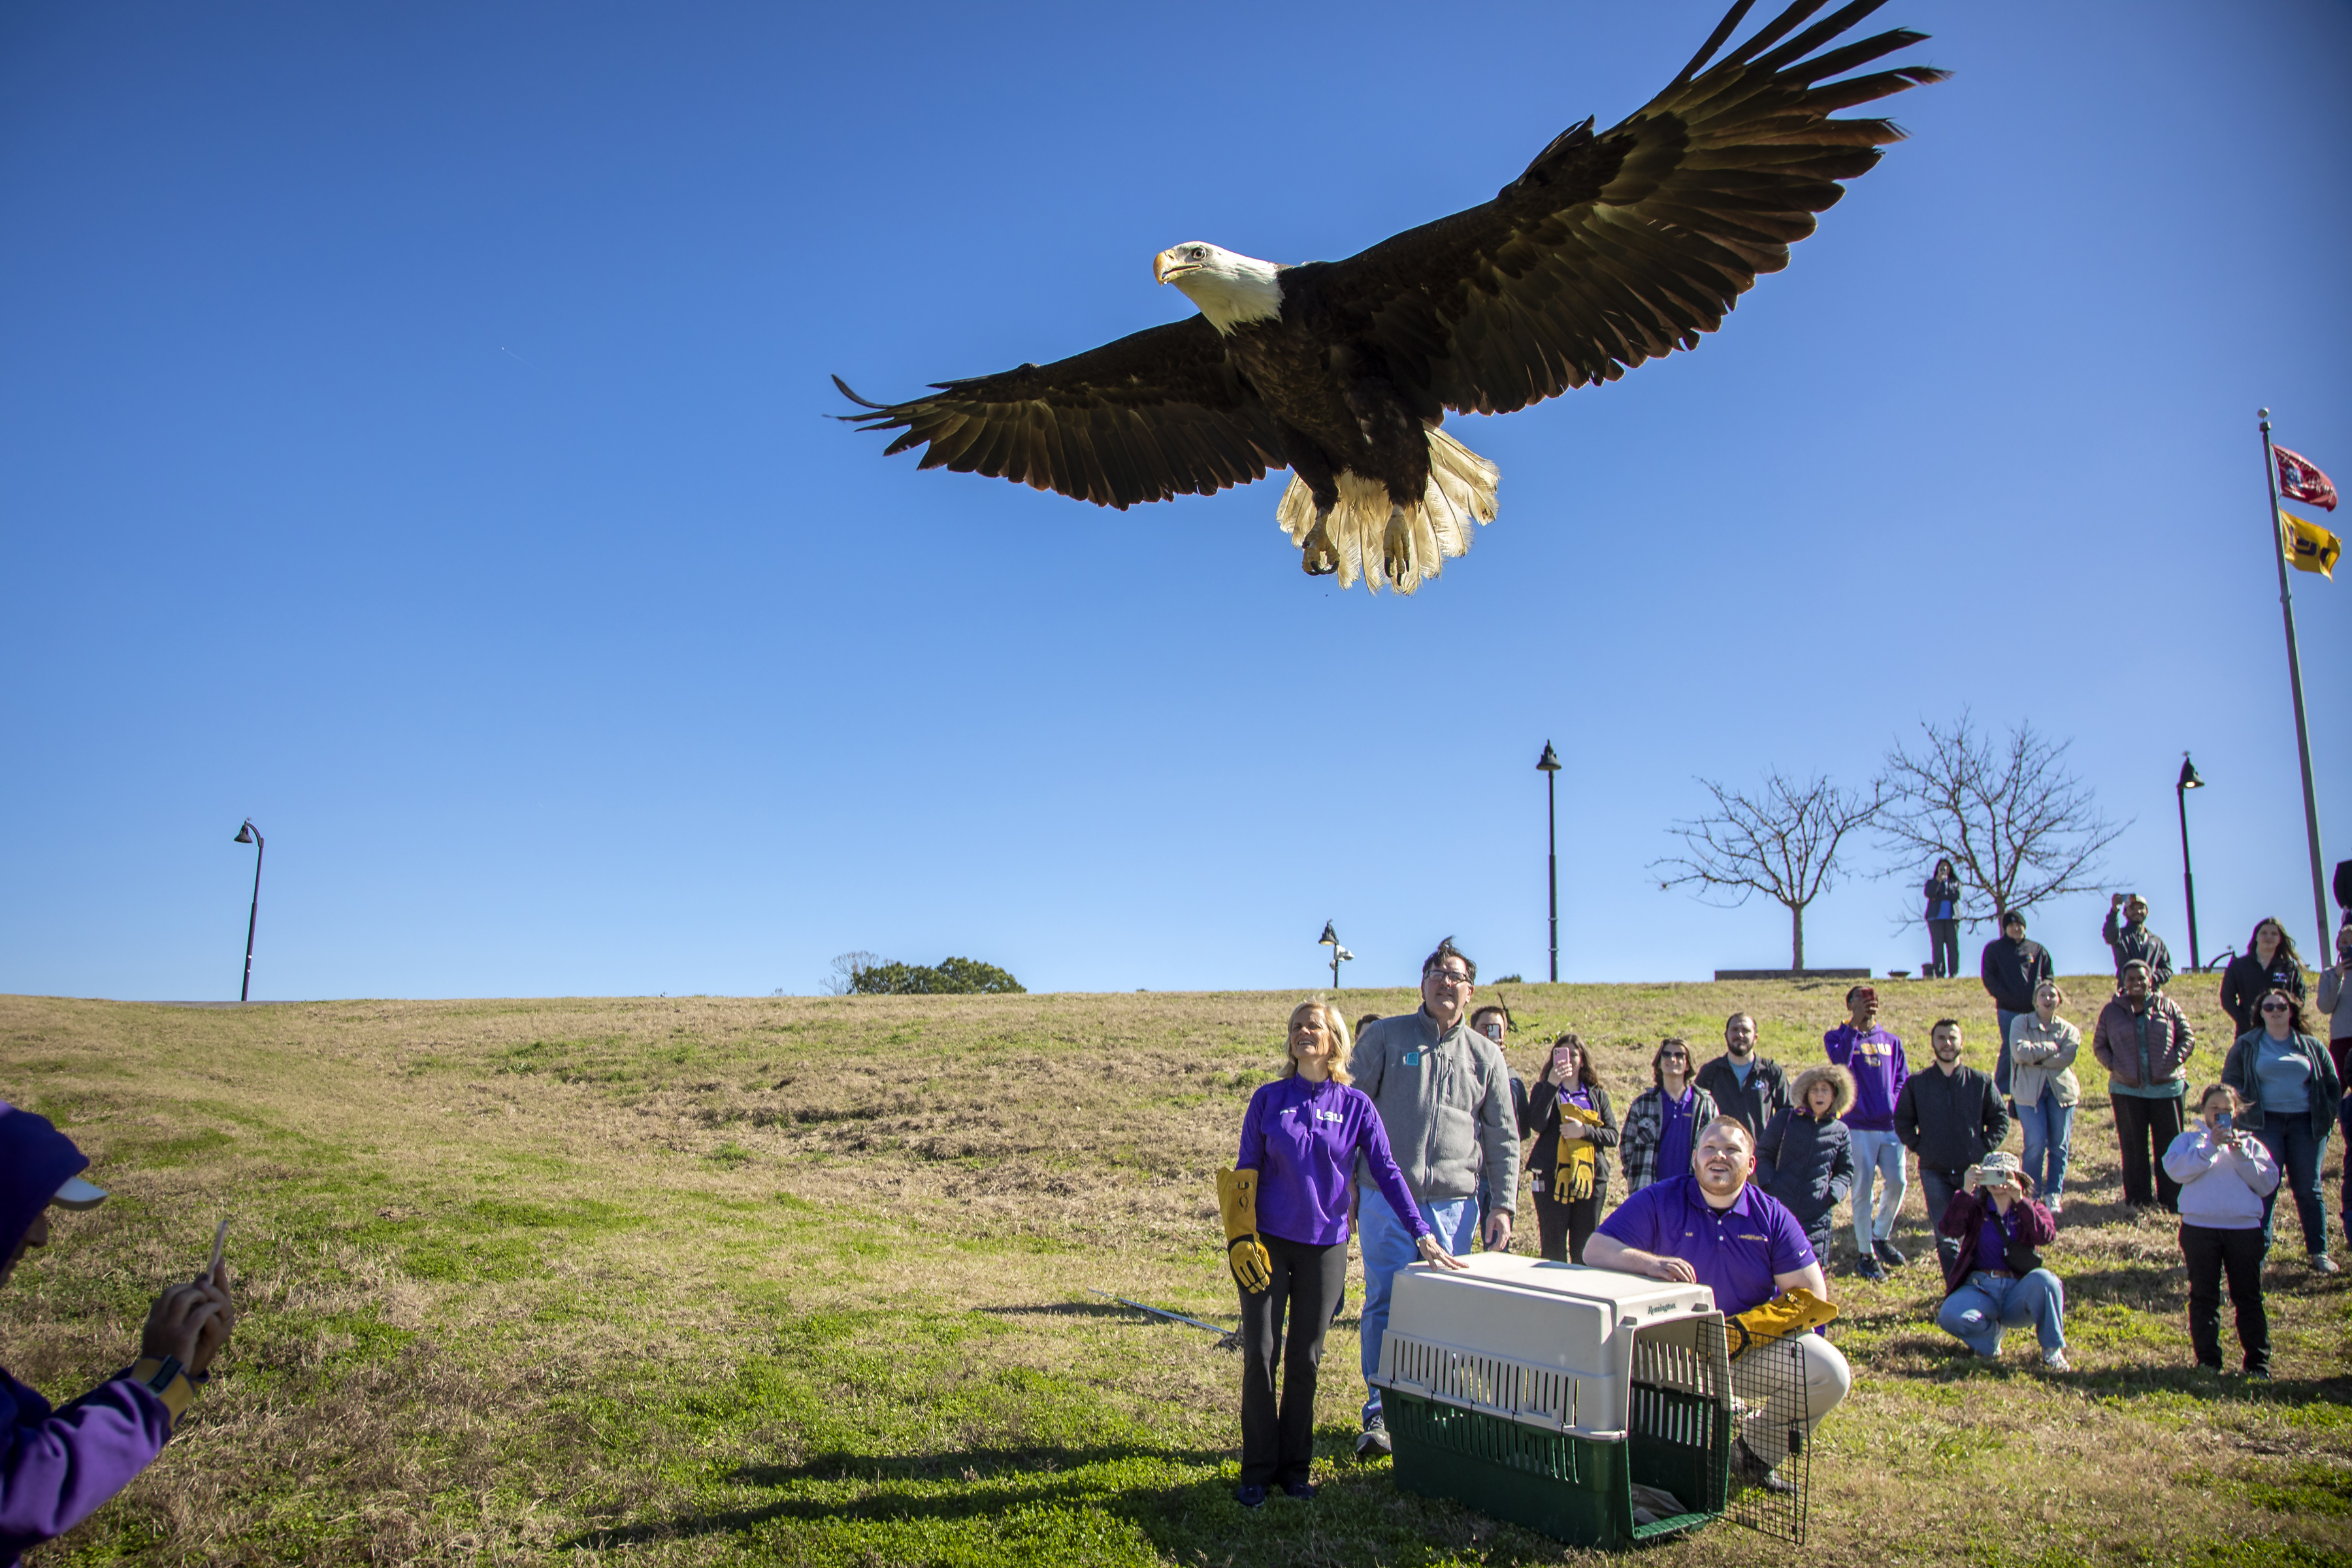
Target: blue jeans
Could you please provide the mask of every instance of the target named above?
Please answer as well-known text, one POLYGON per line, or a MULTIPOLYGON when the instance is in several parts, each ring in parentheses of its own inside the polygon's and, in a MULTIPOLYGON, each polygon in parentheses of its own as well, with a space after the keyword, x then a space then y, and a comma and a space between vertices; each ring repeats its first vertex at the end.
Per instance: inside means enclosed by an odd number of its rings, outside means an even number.
POLYGON ((2023 1138, 2022 1169, 2035 1185, 2037 1195, 2046 1202, 2061 1197, 2071 1150, 2071 1132, 2075 1107, 2059 1105, 2046 1085, 2041 1099, 2035 1105, 2017 1104, 2014 1112, 2023 1138))
POLYGON ((1996 1007, 2000 1036, 1999 1048, 1994 1076, 1996 1093, 2005 1100, 2011 1100, 2013 1077, 2013 1064, 2011 1050, 2011 1033, 2014 1021, 2031 1014, 2013 1012, 1996 1007))
MULTIPOLYGON (((1414 1237, 1400 1224, 1383 1198, 1376 1191, 1364 1194, 1359 1214, 1366 1281, 1364 1300, 1360 1318, 1360 1365, 1369 1390, 1362 1412, 1367 1425, 1381 1412, 1381 1391, 1370 1381, 1377 1374, 1395 1275, 1419 1259, 1414 1237)), ((1434 1231, 1441 1245, 1455 1256, 1465 1256, 1471 1252, 1477 1222, 1476 1200, 1465 1198, 1418 1205, 1421 1217, 1434 1231)))
POLYGON ((1937 1316, 1938 1326, 1984 1358, 1998 1357, 2003 1328, 2034 1325, 2042 1350, 2063 1349, 2063 1285, 2054 1274, 2039 1268, 2020 1279, 2005 1279, 1979 1269, 1946 1300, 1937 1316))
POLYGON ((2277 1113, 2265 1110, 2263 1125, 2253 1130, 2284 1173, 2280 1186, 2264 1199, 2263 1233, 2266 1249, 2272 1240, 2273 1214, 2281 1193, 2292 1193, 2299 1216, 2307 1254, 2316 1257, 2327 1251, 2327 1230, 2321 1193, 2320 1169, 2324 1153, 2324 1139, 2313 1136, 2308 1112, 2277 1113))
POLYGON ((1889 1238, 1907 1190, 1904 1147, 1895 1131, 1853 1131, 1849 1134, 1856 1171, 1852 1194, 1853 1227, 1859 1254, 1864 1258, 1871 1257, 1873 1241, 1889 1238), (1874 1178, 1882 1177, 1874 1220, 1873 1213, 1874 1178))

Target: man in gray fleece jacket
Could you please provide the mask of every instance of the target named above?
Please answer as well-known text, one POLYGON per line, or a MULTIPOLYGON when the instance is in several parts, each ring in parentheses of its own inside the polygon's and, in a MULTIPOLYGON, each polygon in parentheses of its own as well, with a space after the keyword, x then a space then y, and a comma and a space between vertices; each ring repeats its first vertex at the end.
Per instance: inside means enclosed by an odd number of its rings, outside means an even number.
MULTIPOLYGON (((1447 939, 1423 963, 1421 1010, 1367 1025, 1348 1064, 1354 1086, 1372 1100, 1398 1166, 1423 1218, 1447 1250, 1459 1257, 1471 1251, 1478 1216, 1476 1196, 1483 1163, 1493 1201, 1485 1238, 1488 1250, 1504 1250, 1509 1244, 1518 1187, 1520 1147, 1507 1068, 1497 1045, 1467 1026, 1476 966, 1447 939)), ((1368 1385, 1359 1457, 1391 1451, 1379 1390, 1369 1384, 1378 1370, 1394 1276, 1417 1258, 1415 1240, 1377 1198, 1359 1205, 1366 1284, 1360 1317, 1360 1363, 1368 1385)), ((1357 1182, 1370 1184, 1360 1161, 1357 1182)))

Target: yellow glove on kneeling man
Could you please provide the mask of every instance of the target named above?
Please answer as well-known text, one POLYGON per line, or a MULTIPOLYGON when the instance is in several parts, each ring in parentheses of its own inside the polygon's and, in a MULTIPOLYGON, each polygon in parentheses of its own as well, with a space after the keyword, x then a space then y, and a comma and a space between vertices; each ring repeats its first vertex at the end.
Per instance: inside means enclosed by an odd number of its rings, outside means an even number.
POLYGON ((1726 1321, 1729 1357, 1736 1360, 1759 1337, 1791 1337, 1833 1321, 1839 1315, 1837 1307, 1801 1286, 1788 1290, 1769 1301, 1726 1321))

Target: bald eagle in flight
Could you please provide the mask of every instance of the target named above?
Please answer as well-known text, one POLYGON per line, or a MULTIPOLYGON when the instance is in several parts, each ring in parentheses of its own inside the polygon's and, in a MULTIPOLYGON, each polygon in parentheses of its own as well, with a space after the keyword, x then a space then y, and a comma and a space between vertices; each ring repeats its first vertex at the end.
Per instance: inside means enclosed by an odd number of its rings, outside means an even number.
POLYGON ((1559 135, 1489 202, 1393 237, 1346 260, 1279 266, 1202 242, 1177 244, 1154 258, 1155 279, 1185 293, 1200 312, 1055 363, 938 384, 931 395, 885 405, 838 389, 869 412, 841 416, 867 427, 900 431, 887 454, 928 444, 919 466, 1003 478, 1117 509, 1247 483, 1286 466, 1293 476, 1276 511, 1309 574, 1411 592, 1470 547, 1471 525, 1494 519, 1498 470, 1440 429, 1444 411, 1507 414, 1696 342, 1716 329, 1757 276, 1786 266, 1789 249, 1902 132, 1888 120, 1831 117, 1947 74, 1914 65, 1829 80, 1925 38, 1901 28, 1825 49, 1885 0, 1858 0, 1806 27, 1827 0, 1802 0, 1717 60, 1754 3, 1738 0, 1689 64, 1645 108, 1598 136, 1591 118, 1559 135))

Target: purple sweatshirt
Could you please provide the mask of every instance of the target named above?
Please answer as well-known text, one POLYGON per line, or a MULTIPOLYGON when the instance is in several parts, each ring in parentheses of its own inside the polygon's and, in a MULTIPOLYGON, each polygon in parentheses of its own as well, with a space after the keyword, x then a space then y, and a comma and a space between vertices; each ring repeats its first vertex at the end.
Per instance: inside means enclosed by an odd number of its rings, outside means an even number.
POLYGON ((1348 1240, 1348 1191, 1357 1154, 1361 1154, 1380 1192, 1402 1223, 1415 1237, 1431 1233, 1391 1153, 1381 1121, 1370 1097, 1350 1086, 1293 1076, 1266 1083, 1253 1094, 1244 1116, 1235 1169, 1260 1172, 1256 1214, 1262 1233, 1301 1245, 1323 1246, 1348 1240))
MULTIPOLYGON (((157 1456, 170 1435, 171 1415, 160 1396, 130 1379, 126 1371, 55 1411, 40 1394, 0 1371, 0 1568, 13 1568, 25 1549, 64 1533, 113 1497, 157 1456)), ((10 1255, 63 1183, 87 1167, 88 1159, 45 1119, 0 1101, 0 1258, 10 1255)))
POLYGON ((1903 1045, 1898 1037, 1877 1026, 1864 1034, 1847 1023, 1824 1034, 1824 1042, 1829 1062, 1847 1068, 1855 1080, 1856 1095, 1853 1109, 1841 1119, 1850 1130, 1885 1132, 1895 1131, 1895 1109, 1909 1075, 1903 1045))

